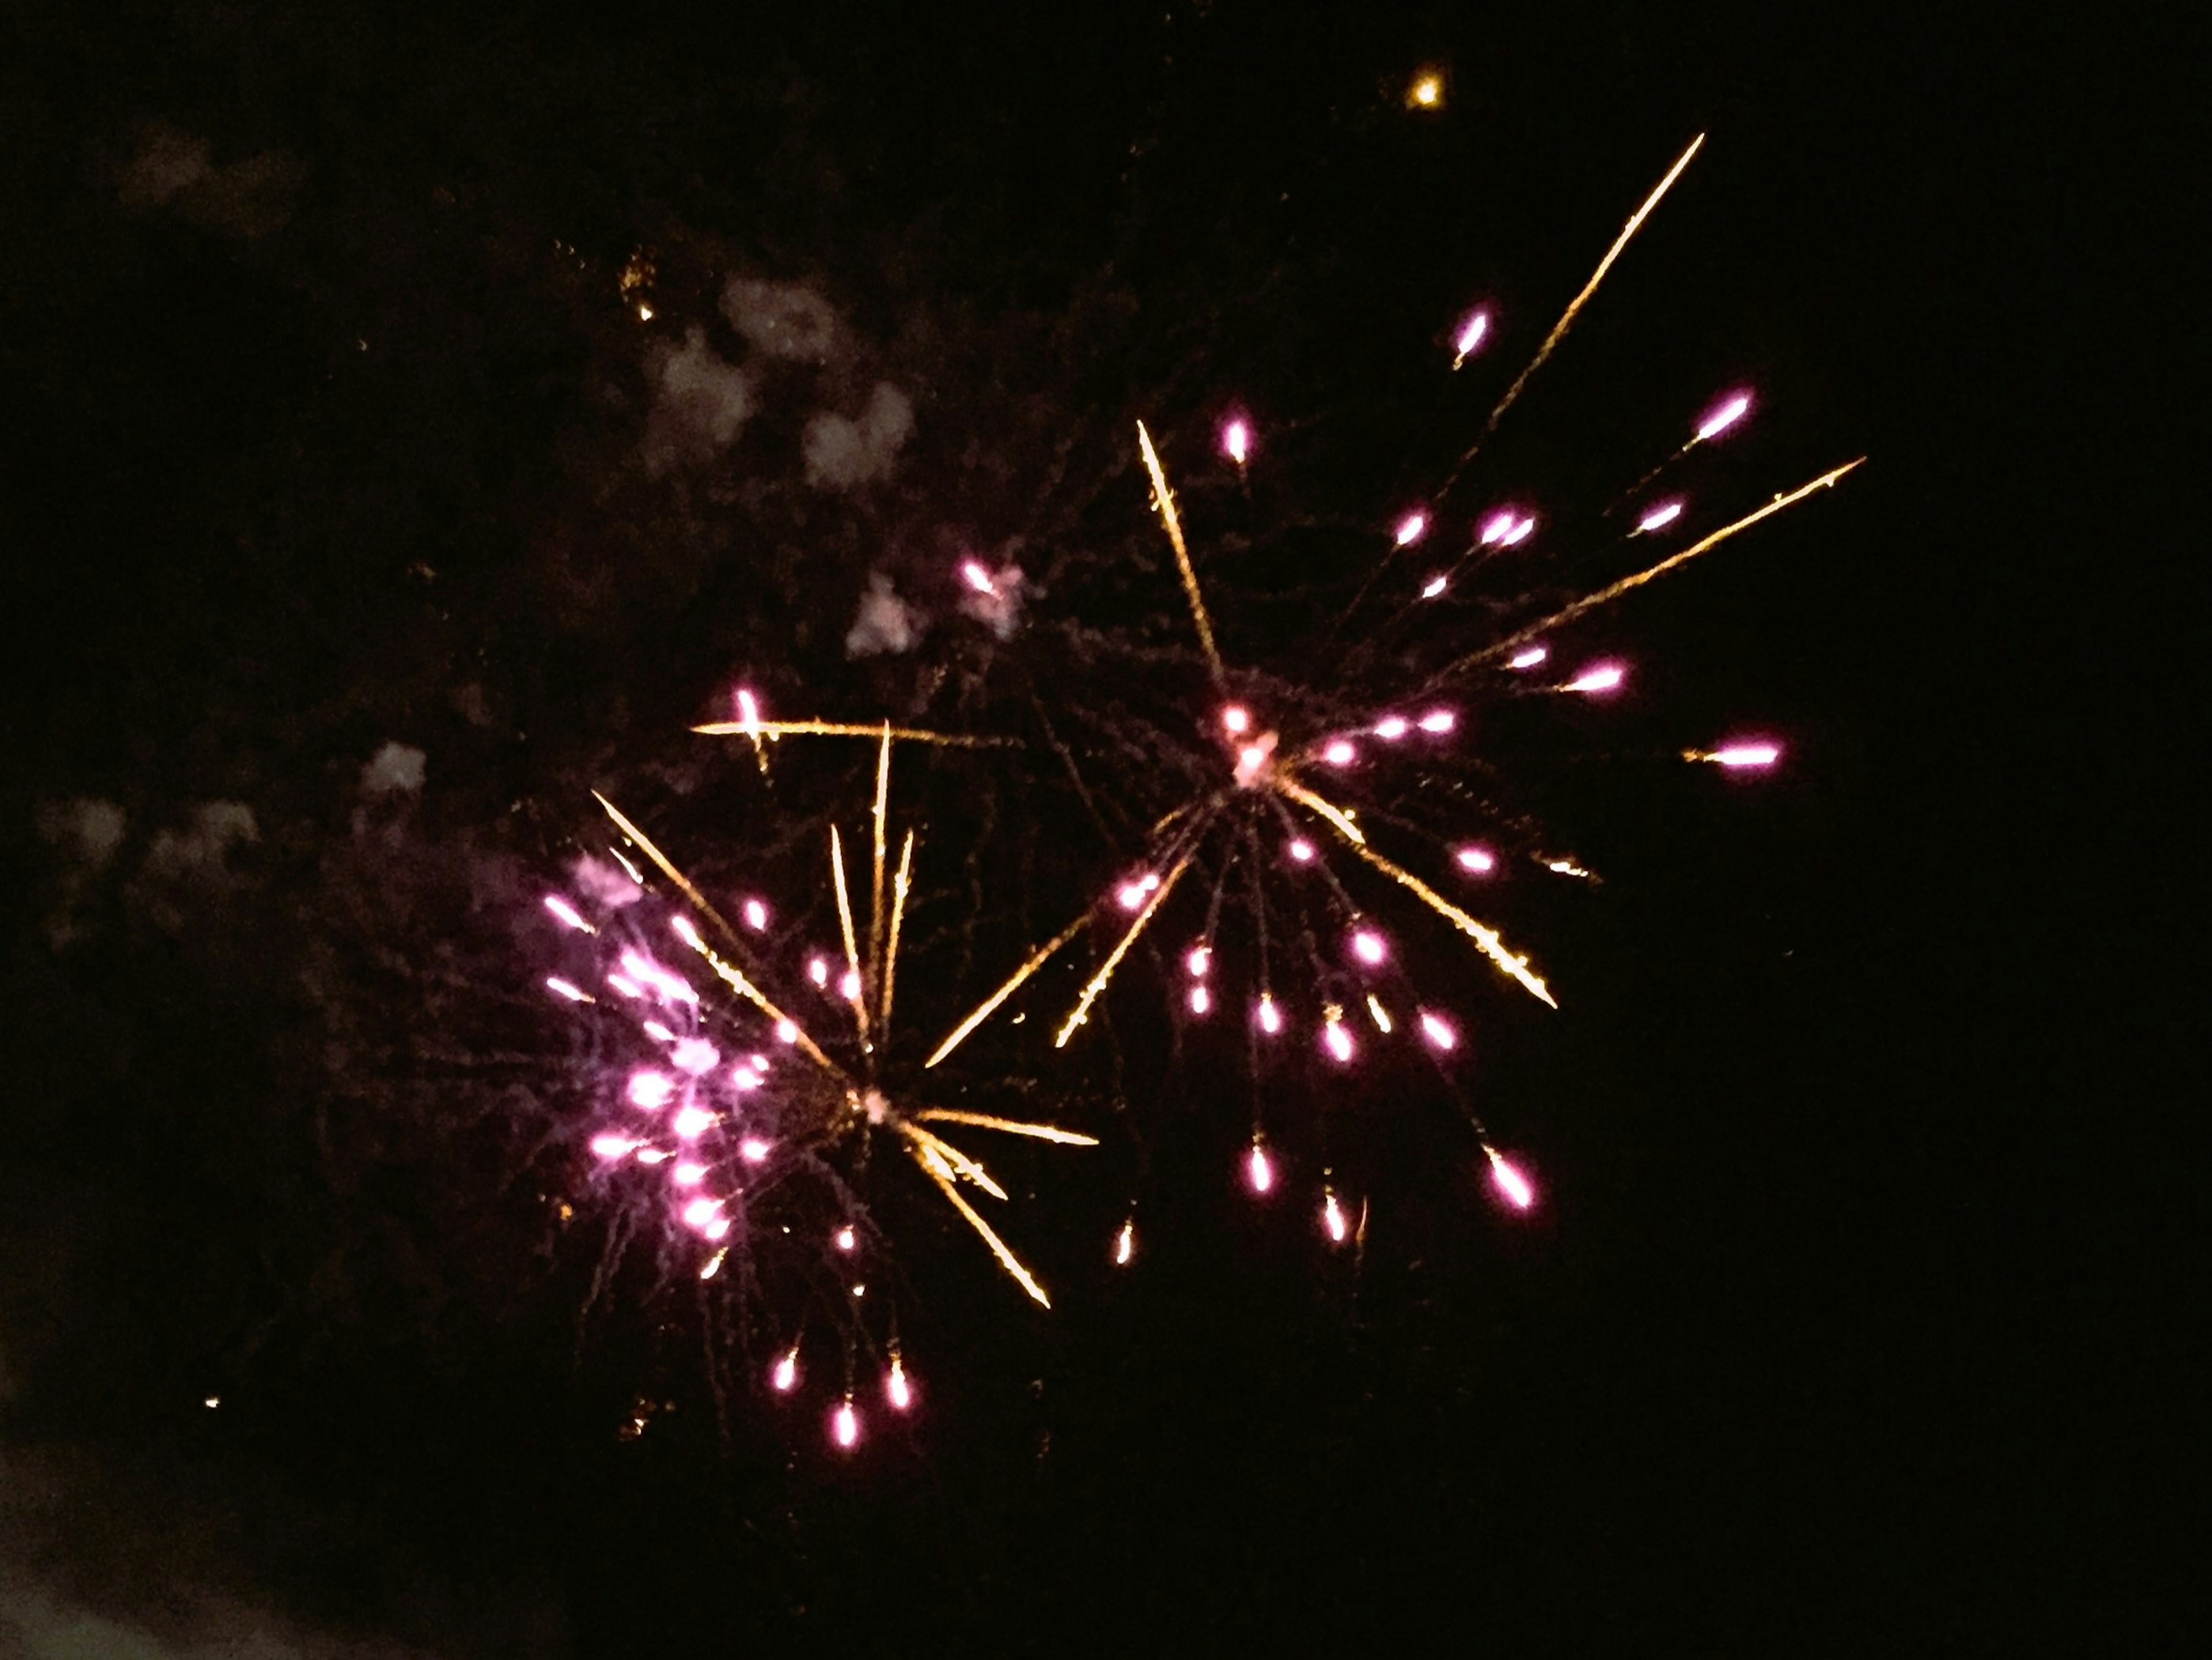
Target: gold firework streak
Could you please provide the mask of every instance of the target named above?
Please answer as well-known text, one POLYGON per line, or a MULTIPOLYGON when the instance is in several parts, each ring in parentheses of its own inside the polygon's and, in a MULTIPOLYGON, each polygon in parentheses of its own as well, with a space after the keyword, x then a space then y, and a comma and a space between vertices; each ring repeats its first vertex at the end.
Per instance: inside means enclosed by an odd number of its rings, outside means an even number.
MULTIPOLYGON (((735 735, 774 740, 787 736, 824 736, 881 739, 885 730, 884 725, 846 723, 812 720, 795 721, 732 721, 701 724, 690 729, 697 735, 735 735)), ((892 727, 889 734, 896 740, 959 747, 1018 747, 1019 740, 1012 738, 957 734, 892 727)))
POLYGON ((1443 897, 1419 878, 1361 842, 1352 844, 1355 853, 1370 866, 1395 879, 1474 941, 1476 947, 1498 968, 1540 1000, 1556 1009, 1559 1006, 1541 978, 1530 970, 1526 956, 1511 952, 1498 933, 1480 922, 1443 897))
POLYGON ((884 892, 886 869, 886 821, 892 744, 888 721, 884 724, 881 743, 872 818, 872 852, 869 950, 868 959, 871 988, 880 988, 883 982, 885 921, 884 892))
POLYGON ((1355 846, 1365 846, 1365 838, 1348 813, 1301 786, 1287 776, 1279 775, 1273 781, 1274 788, 1280 794, 1323 818, 1343 836, 1355 846))
POLYGON ((1003 1202, 1009 1197, 982 1164, 962 1150, 907 1119, 894 1119, 895 1128, 914 1146, 927 1149, 953 1174, 972 1183, 1003 1202))
POLYGON ((1217 684, 1224 679, 1224 671, 1194 570, 1189 557, 1171 491, 1158 458, 1142 421, 1137 423, 1141 452, 1152 483, 1156 503, 1174 550, 1201 645, 1217 684))
POLYGON ((831 826, 831 847, 834 887, 850 977, 850 1002, 854 1010, 859 1037, 864 1051, 872 1052, 866 1002, 866 987, 862 976, 838 829, 831 826))
POLYGON ((956 1209, 978 1233, 1000 1264, 1037 1304, 1049 1309, 1049 1298, 1033 1275, 957 1190, 943 1160, 929 1148, 909 1146, 910 1154, 956 1209))
POLYGON ((1195 847, 1184 852, 1152 893, 1129 927, 1084 988, 1076 1006, 1054 1038, 1054 1048, 1064 1048, 1076 1029, 1085 1022, 1090 1006, 1108 985, 1119 964, 1176 886, 1194 856, 1195 847))
POLYGON ((1836 468, 1790 491, 1778 495, 1768 503, 1655 565, 1586 596, 1449 667, 1437 679, 1480 664, 1526 643, 1536 635, 1571 621, 1686 562, 1764 520, 1784 510, 1817 490, 1832 487, 1865 461, 1864 456, 1836 468))
POLYGON ((1569 305, 1534 355, 1493 410, 1473 447, 1462 457, 1437 493, 1441 498, 1474 458, 1529 380, 1548 358, 1569 331, 1581 309, 1593 296, 1614 263, 1702 146, 1705 135, 1698 135, 1627 222, 1581 291, 1569 305))
POLYGON ((1009 1120, 992 1116, 958 1110, 930 1108, 913 1115, 917 1121, 952 1122, 1072 1146, 1092 1146, 1100 1145, 1097 1138, 1045 1123, 1009 1120))
POLYGON ((700 940, 694 946, 716 975, 741 996, 793 1034, 793 1041, 821 1067, 842 1081, 850 1082, 842 1068, 831 1060, 796 1021, 791 1018, 738 970, 700 940))
POLYGON ((1014 992, 1088 925, 1088 914, 1079 917, 1051 941, 1038 949, 1008 979, 973 1011, 943 1040, 925 1064, 925 1069, 936 1067, 1014 992))
POLYGON ((894 998, 896 973, 903 910, 909 891, 911 861, 915 842, 915 833, 909 829, 904 841, 898 868, 893 885, 893 901, 886 948, 884 961, 878 1022, 887 1043, 894 998))

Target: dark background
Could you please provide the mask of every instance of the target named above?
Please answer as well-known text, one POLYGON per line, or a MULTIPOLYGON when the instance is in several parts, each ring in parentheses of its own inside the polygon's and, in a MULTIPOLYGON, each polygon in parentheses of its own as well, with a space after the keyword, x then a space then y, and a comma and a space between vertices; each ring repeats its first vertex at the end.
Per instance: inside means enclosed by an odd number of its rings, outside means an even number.
MULTIPOLYGON (((1218 3, 994 15, 958 9, 11 8, 5 64, 4 439, 9 1045, 0 1182, 0 1407, 8 1438, 0 1641, 54 1655, 57 1608, 168 1652, 263 1628, 310 1653, 392 1641, 447 1653, 1373 1651, 1416 1642, 1547 1652, 2181 1651, 2203 1503, 2183 1446, 2203 1312, 2183 1268, 2201 1145, 2179 922, 2197 558, 2198 333, 2179 246, 2203 118, 2174 83, 2205 44, 2174 12, 1677 18, 1652 9, 1275 8, 1218 3), (908 1262, 935 1333, 923 1426, 844 1468, 742 1393, 718 1433, 681 1304, 578 1329, 575 1264, 546 1242, 531 1068, 489 1059, 518 871, 550 867, 585 783, 686 766, 675 731, 740 666, 869 711, 911 686, 836 648, 874 562, 1095 522, 1149 536, 1126 472, 1076 508, 1040 507, 1049 431, 1077 435, 1078 471, 1146 407, 1195 450, 1217 399, 1249 398, 1324 504, 1377 513, 1436 474, 1469 411, 1429 403, 1434 335, 1475 290, 1547 319, 1688 134, 1709 147, 1516 418, 1522 474, 1565 496, 1741 376, 1768 400, 1731 483, 1753 496, 1863 452, 1862 475, 1652 596, 1611 634, 1655 666, 1626 721, 1650 749, 1745 717, 1788 734, 1788 774, 1759 791, 1646 763, 1568 768, 1548 795, 1607 885, 1531 921, 1569 1008, 1541 1037, 1503 1038, 1514 1136, 1546 1177, 1540 1223, 1411 1200, 1378 1227, 1358 1279, 1226 1191, 1227 1130, 1164 1096, 1141 1276, 1111 1281, 1095 1258, 1120 1196, 1093 1191, 1040 1237, 1061 1306, 1034 1323, 949 1243, 908 1262), (807 283, 918 399, 915 446, 878 496, 817 502, 761 414, 722 489, 637 465, 645 333, 613 299, 613 272, 649 244, 670 341, 736 271, 807 283), (212 800, 249 804, 259 841, 166 887, 148 839, 212 800), (118 802, 131 828, 111 869, 72 871, 40 815, 79 797, 118 802), (419 802, 362 804, 358 769, 389 739, 428 753, 419 802), (149 200, 143 161, 182 133, 209 147, 197 184, 149 200), (1395 96, 1421 63, 1449 68, 1449 110, 1417 118, 1395 96), (639 1396, 682 1402, 634 1440, 615 1432, 639 1396)), ((1442 1148, 1472 1194, 1465 1142, 1415 1119, 1376 1156, 1415 1194, 1442 1148)))

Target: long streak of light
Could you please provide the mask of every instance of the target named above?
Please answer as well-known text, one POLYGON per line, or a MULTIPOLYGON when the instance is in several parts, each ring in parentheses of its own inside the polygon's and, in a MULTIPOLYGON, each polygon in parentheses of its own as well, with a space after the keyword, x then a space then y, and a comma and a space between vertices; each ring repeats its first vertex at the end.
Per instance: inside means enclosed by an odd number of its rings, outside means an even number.
POLYGON ((1278 775, 1273 784, 1279 793, 1323 818, 1343 836, 1355 846, 1365 846, 1365 837, 1354 821, 1341 809, 1284 775, 1278 775))
POLYGON ((1148 897, 1147 901, 1101 966, 1085 986, 1076 1006, 1055 1037, 1054 1048, 1064 1048, 1074 1031, 1086 1020, 1089 1009, 1110 981, 1121 961, 1173 890, 1192 861, 1195 849, 1186 851, 1148 897))
POLYGON ((892 744, 888 721, 882 735, 872 816, 872 851, 869 953, 870 973, 873 984, 880 989, 884 978, 884 948, 886 919, 884 900, 887 856, 885 821, 887 814, 892 744))
POLYGON ((910 1146, 923 1149, 951 1175, 969 1181, 1002 1202, 1008 1200, 1007 1194, 981 1164, 957 1146, 908 1120, 898 1119, 893 1122, 898 1133, 908 1140, 910 1146))
MULTIPOLYGON (((729 922, 708 902, 704 896, 658 848, 603 794, 594 789, 593 795, 614 823, 678 889, 732 946, 739 944, 739 936, 729 922)), ((618 848, 615 856, 621 858, 618 848)))
POLYGON ((882 987, 878 1019, 886 1043, 893 1007, 900 935, 906 901, 909 892, 911 863, 916 833, 909 829, 905 838, 893 886, 893 900, 882 971, 882 987))
POLYGON ((866 1004, 866 985, 861 976, 857 942, 838 829, 831 826, 831 860, 836 897, 849 973, 858 991, 851 1000, 859 1036, 864 1049, 872 1049, 870 1023, 866 1004))
MULTIPOLYGON (((732 735, 775 739, 787 736, 860 737, 879 740, 885 729, 882 724, 855 724, 811 720, 794 721, 729 721, 699 724, 690 729, 695 734, 717 736, 732 735)), ((959 747, 1018 747, 1019 740, 1014 738, 957 734, 893 727, 889 729, 893 739, 959 747)))
POLYGON ((1040 947, 1011 976, 956 1026, 925 1062, 925 1069, 936 1067, 1014 992, 1088 925, 1088 914, 1079 917, 1051 941, 1040 947))
POLYGON ((999 1131, 1066 1145, 1091 1146, 1099 1145, 1097 1138, 1052 1125, 1024 1121, 1015 1121, 962 1110, 932 1108, 915 1112, 913 1116, 916 1121, 951 1122, 999 1131))
POLYGON ((1359 842, 1352 845, 1359 857, 1405 887, 1474 941, 1479 950, 1499 969, 1541 1001, 1555 1009, 1559 1006, 1542 979, 1529 970, 1527 958, 1508 950, 1500 935, 1448 900, 1416 876, 1359 842))
POLYGON ((1153 488, 1156 503, 1175 553, 1197 632, 1214 680, 1218 684, 1224 680, 1224 667, 1218 653, 1212 630, 1176 509, 1173 495, 1158 458, 1142 421, 1137 423, 1141 451, 1153 488))
POLYGON ((1863 456, 1822 474, 1795 489, 1776 496, 1770 502, 1654 565, 1575 601, 1562 609, 1451 665, 1434 678, 1438 680, 1509 653, 1540 635, 1576 619, 1691 561, 1765 519, 1785 509, 1818 490, 1830 488, 1866 461, 1863 456))
POLYGON ((915 1161, 954 1207, 981 1237, 1002 1267, 1038 1304, 1049 1309, 1049 1297, 1033 1275, 958 1191, 942 1164, 914 1151, 915 1161))
POLYGON ((1538 372, 1571 328, 1580 311, 1595 293, 1607 273, 1645 221, 1701 148, 1705 136, 1697 136, 1625 226, 1579 294, 1571 301, 1534 356, 1494 408, 1474 445, 1466 452, 1437 492, 1439 498, 1447 492, 1494 432, 1529 380, 1538 372))

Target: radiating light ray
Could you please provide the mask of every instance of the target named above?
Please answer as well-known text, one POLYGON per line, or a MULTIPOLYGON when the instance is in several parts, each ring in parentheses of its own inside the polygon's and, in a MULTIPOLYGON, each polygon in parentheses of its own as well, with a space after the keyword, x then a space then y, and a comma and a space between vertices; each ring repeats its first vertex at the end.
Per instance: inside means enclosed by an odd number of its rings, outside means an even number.
POLYGON ((1690 562, 1765 519, 1784 510, 1818 490, 1830 488, 1865 462, 1862 457, 1832 469, 1792 490, 1779 494, 1766 504, 1650 567, 1598 590, 1456 661, 1431 678, 1433 686, 1459 672, 1515 652, 1539 635, 1548 633, 1690 562))
POLYGON ((1328 822, 1340 835, 1356 846, 1364 846, 1366 838, 1348 812, 1296 782, 1294 779, 1279 775, 1275 783, 1276 790, 1286 798, 1310 810, 1328 822))
POLYGON ((925 1062, 925 1069, 933 1067, 944 1060, 1021 986, 1089 925, 1088 913, 1074 921, 1057 936, 1036 951, 1013 974, 953 1029, 925 1062))
POLYGON ((1153 486, 1154 502, 1174 550, 1193 618, 1208 666, 1217 685, 1224 679, 1224 672, 1194 567, 1190 559, 1172 495, 1161 463, 1142 421, 1137 423, 1141 453, 1153 486))
POLYGON ((1101 1145, 1096 1137, 1045 1123, 1006 1119, 1000 1116, 953 1109, 927 1108, 911 1115, 916 1122, 958 1123, 1069 1146, 1092 1146, 1101 1145))
POLYGON ((1486 309, 1478 309, 1468 315, 1462 323, 1455 341, 1455 356, 1450 367, 1455 373, 1480 346, 1486 333, 1489 323, 1489 314, 1486 309))
POLYGON ((1740 392, 1729 397, 1701 420, 1696 429, 1692 443, 1707 442, 1736 425, 1749 410, 1752 402, 1750 394, 1740 392))
POLYGON ((589 935, 596 934, 598 930, 563 898, 556 895, 547 895, 543 901, 545 909, 568 927, 589 935))
POLYGON ((840 835, 837 827, 833 824, 830 830, 831 861, 834 890, 848 964, 848 1000, 853 1010, 863 1051, 872 1050, 869 1018, 866 997, 866 984, 861 975, 855 928, 849 899, 840 835))
POLYGON ((885 722, 880 744, 876 788, 872 820, 872 881, 868 958, 870 983, 880 989, 884 978, 884 946, 886 927, 885 892, 887 852, 885 824, 888 806, 892 745, 889 722, 885 722))
MULTIPOLYGON (((789 736, 851 737, 881 739, 884 725, 836 722, 811 720, 793 721, 715 722, 696 725, 690 729, 696 735, 740 736, 773 740, 789 736)), ((889 731, 895 740, 957 747, 1018 747, 1021 740, 1012 737, 950 733, 891 726, 889 731)))
POLYGON ((1779 745, 1768 742, 1748 742, 1725 746, 1711 752, 1687 749, 1682 752, 1684 759, 1690 762, 1713 763, 1728 769, 1756 769, 1773 765, 1778 759, 1781 752, 1779 745))
POLYGON ((916 833, 909 829, 904 839, 898 867, 893 884, 893 900, 886 947, 882 967, 882 988, 878 1022, 883 1040, 888 1044, 894 1002, 900 938, 903 913, 910 887, 910 872, 916 833))
POLYGON ((1509 951, 1498 932, 1480 922, 1412 873, 1374 850, 1362 841, 1351 843, 1356 854, 1367 863, 1398 882, 1468 937, 1486 958, 1542 1002, 1554 1008, 1559 1006, 1542 980, 1529 970, 1527 957, 1509 951))
POLYGON ((1090 1007, 1109 983, 1127 952, 1149 924, 1190 864, 1194 852, 1186 849, 1152 894, 1099 969, 1085 984, 1076 1006, 1055 1037, 1054 1048, 1064 1048, 1074 1031, 1086 1021, 1090 1007))
POLYGON ((1494 408, 1475 441, 1447 476, 1436 495, 1439 500, 1447 493, 1490 438, 1531 378, 1541 368, 1644 222, 1703 146, 1705 134, 1697 136, 1625 226, 1585 285, 1571 301, 1532 358, 1494 408))
POLYGON ((1127 1266, 1133 1260, 1135 1250, 1135 1235, 1133 1218, 1126 1220, 1115 1236, 1113 1251, 1113 1260, 1116 1266, 1127 1266))
POLYGON ((1039 1305, 1049 1309, 1051 1300, 1042 1286, 986 1221, 957 1189, 950 1175, 940 1164, 915 1153, 915 1161, 952 1206, 978 1234, 1004 1268, 1039 1305))

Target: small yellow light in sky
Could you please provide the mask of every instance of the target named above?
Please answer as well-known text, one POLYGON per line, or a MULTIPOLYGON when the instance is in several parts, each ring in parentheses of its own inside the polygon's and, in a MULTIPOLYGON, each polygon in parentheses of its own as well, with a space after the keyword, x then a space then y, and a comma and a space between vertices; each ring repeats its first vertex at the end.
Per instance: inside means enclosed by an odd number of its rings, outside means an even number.
POLYGON ((637 313, 641 321, 650 321, 654 313, 649 304, 640 303, 637 307, 637 313))
POLYGON ((1432 69, 1425 69, 1417 74, 1408 86, 1406 100, 1408 107, 1425 110, 1435 110, 1442 107, 1444 99, 1444 86, 1442 74, 1432 69))

